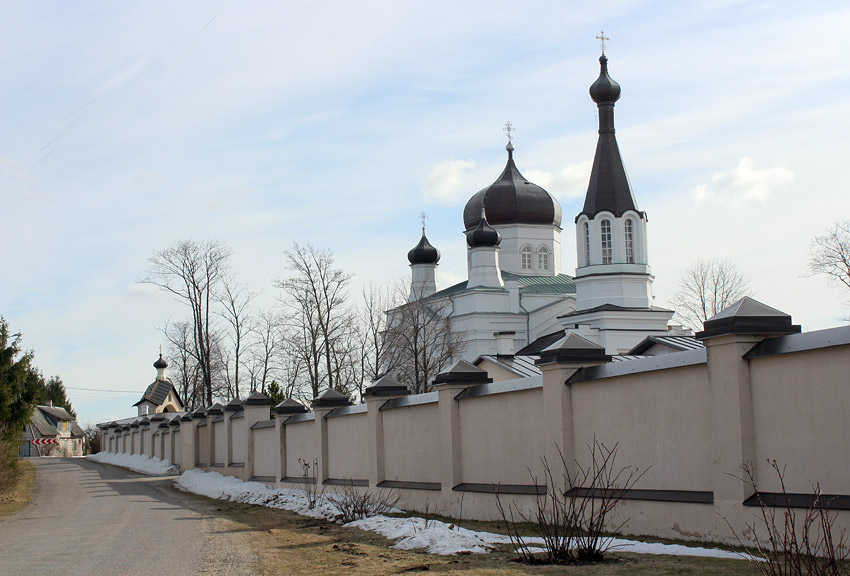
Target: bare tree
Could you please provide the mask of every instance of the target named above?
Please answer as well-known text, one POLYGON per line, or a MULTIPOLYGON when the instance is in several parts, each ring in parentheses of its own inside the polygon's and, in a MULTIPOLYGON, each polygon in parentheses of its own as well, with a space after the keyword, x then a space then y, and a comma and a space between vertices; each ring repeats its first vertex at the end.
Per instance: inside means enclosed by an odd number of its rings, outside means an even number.
POLYGON ((213 399, 214 330, 213 310, 222 284, 229 270, 231 251, 226 245, 218 241, 198 242, 190 239, 179 241, 166 249, 155 252, 148 260, 149 264, 146 277, 138 281, 157 286, 175 296, 178 300, 188 305, 192 313, 192 355, 198 361, 206 403, 211 406, 213 399))
POLYGON ((353 276, 335 267, 333 253, 328 250, 317 249, 310 244, 302 245, 294 243, 292 249, 286 252, 287 261, 293 276, 275 283, 289 297, 284 302, 293 313, 295 329, 290 333, 290 347, 305 363, 313 393, 317 396, 322 387, 334 388, 347 393, 345 382, 340 380, 346 360, 347 339, 350 334, 351 320, 347 306, 347 289, 353 276))
POLYGON ((240 367, 244 361, 246 339, 252 329, 251 324, 253 319, 249 307, 250 303, 258 294, 237 282, 232 276, 227 276, 223 282, 219 299, 222 307, 218 314, 225 319, 230 328, 227 336, 230 341, 232 353, 232 365, 229 351, 224 363, 229 396, 240 397, 239 385, 240 381, 240 367))
POLYGON ((203 404, 203 389, 200 368, 193 352, 194 348, 192 327, 189 322, 183 321, 165 325, 163 333, 168 341, 167 355, 170 361, 172 382, 176 382, 178 391, 185 407, 192 410, 203 404))
POLYGON ((727 260, 704 259, 700 258, 685 270, 679 278, 679 288, 670 300, 682 323, 698 331, 702 330, 704 322, 738 300, 751 294, 749 282, 735 264, 727 260))
POLYGON ((254 342, 252 346, 248 368, 251 380, 251 388, 266 393, 266 387, 274 378, 278 371, 278 365, 283 347, 283 340, 281 332, 282 321, 278 313, 264 311, 259 314, 253 331, 254 337, 254 342))
POLYGON ((826 275, 830 283, 841 286, 850 290, 850 220, 836 222, 824 235, 815 236, 810 247, 810 255, 808 265, 809 272, 813 275, 818 274, 826 275))
POLYGON ((382 361, 389 361, 390 357, 386 353, 388 341, 386 337, 387 325, 387 311, 395 308, 405 301, 399 298, 398 291, 386 286, 370 284, 363 288, 361 304, 358 315, 360 355, 361 372, 365 381, 375 381, 388 371, 392 371, 395 367, 391 365, 382 364, 382 361))
MULTIPOLYGON (((454 327, 450 313, 453 304, 446 298, 423 297, 419 294, 409 301, 389 311, 382 360, 385 371, 407 386, 415 394, 427 392, 434 377, 452 361, 460 357, 465 348, 465 333, 454 327)), ((400 301, 407 300, 409 288, 402 282, 396 282, 394 288, 396 298, 400 301)))

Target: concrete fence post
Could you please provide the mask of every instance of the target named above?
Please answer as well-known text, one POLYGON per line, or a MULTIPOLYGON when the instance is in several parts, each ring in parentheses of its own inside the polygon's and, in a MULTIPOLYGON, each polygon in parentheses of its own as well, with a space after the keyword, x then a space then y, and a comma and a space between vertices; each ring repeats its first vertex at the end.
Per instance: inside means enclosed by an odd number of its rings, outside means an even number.
POLYGON ((195 423, 191 412, 186 412, 180 418, 179 423, 180 429, 181 457, 178 463, 182 472, 195 468, 196 464, 196 442, 195 423))
POLYGON ((317 484, 324 483, 329 477, 329 465, 327 423, 326 418, 327 414, 336 408, 351 405, 350 399, 346 396, 332 389, 330 389, 312 400, 312 407, 315 415, 317 459, 317 470, 315 471, 317 484))
POLYGON ((244 412, 244 417, 239 424, 244 426, 245 453, 245 462, 244 479, 248 480, 254 476, 255 468, 254 433, 252 426, 258 422, 270 419, 270 408, 272 404, 272 400, 267 396, 255 390, 246 400, 243 408, 244 412))
POLYGON ((544 456, 553 470, 559 469, 561 457, 568 467, 574 465, 576 456, 573 422, 572 386, 568 380, 581 369, 603 364, 611 361, 611 356, 605 353, 605 348, 576 334, 569 334, 564 338, 554 343, 540 353, 540 357, 536 362, 542 371, 543 387, 543 418, 547 435, 544 456))
POLYGON ((276 436, 279 448, 276 452, 277 458, 277 464, 275 468, 278 482, 289 476, 287 468, 287 457, 286 420, 291 416, 308 412, 307 407, 293 399, 289 398, 276 405, 273 410, 275 420, 276 436))
POLYGON ((486 371, 463 360, 459 360, 448 371, 438 374, 432 385, 438 393, 439 427, 438 435, 440 462, 441 497, 444 507, 448 510, 454 511, 454 488, 462 483, 462 457, 459 401, 455 397, 468 387, 491 383, 486 371))
POLYGON ((800 325, 792 325, 791 316, 763 304, 749 297, 745 297, 705 322, 703 331, 697 333, 696 337, 702 340, 706 348, 708 379, 711 395, 710 417, 712 434, 712 480, 714 496, 714 505, 718 520, 717 528, 718 532, 726 532, 726 522, 739 523, 743 521, 743 501, 752 495, 752 487, 742 479, 741 465, 753 465, 757 457, 755 444, 753 404, 749 361, 743 356, 759 342, 767 338, 801 332, 800 325))
POLYGON ((410 393, 406 386, 388 376, 384 376, 365 390, 363 395, 367 405, 368 431, 368 450, 369 470, 368 474, 369 486, 373 489, 385 480, 385 458, 383 420, 383 415, 380 409, 387 400, 407 395, 410 393))
MULTIPOLYGON (((244 401, 238 398, 233 398, 224 406, 226 438, 225 449, 226 453, 224 463, 227 468, 234 463, 233 453, 234 455, 233 436, 234 416, 244 411, 244 401)), ((238 426, 242 424, 237 417, 236 421, 238 426)))

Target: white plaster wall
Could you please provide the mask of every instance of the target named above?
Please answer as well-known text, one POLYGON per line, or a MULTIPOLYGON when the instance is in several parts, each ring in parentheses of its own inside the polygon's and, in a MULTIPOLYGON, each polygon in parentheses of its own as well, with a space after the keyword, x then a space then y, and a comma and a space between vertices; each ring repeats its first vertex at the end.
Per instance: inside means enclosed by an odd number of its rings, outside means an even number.
POLYGON ((368 434, 368 426, 367 415, 363 413, 326 419, 328 430, 328 477, 338 479, 368 479, 368 447, 371 441, 368 434))
POLYGON ((385 480, 436 482, 440 482, 439 457, 439 447, 437 439, 439 420, 438 403, 426 404, 383 411, 384 448, 385 458, 385 480))
POLYGON ((254 467, 253 476, 270 476, 276 478, 277 474, 275 467, 276 460, 275 456, 278 449, 278 441, 275 427, 268 427, 250 431, 254 434, 254 467))
POLYGON ((644 489, 712 491, 711 462, 710 398, 706 365, 694 366, 581 383, 572 385, 575 458, 586 467, 590 460, 589 447, 595 438, 610 448, 618 444, 617 465, 621 466, 632 465, 648 471, 634 488, 644 489))
POLYGON ((819 482, 824 493, 850 494, 850 360, 850 347, 844 346, 818 350, 756 358, 750 361, 755 428, 757 480, 761 491, 778 491, 778 479, 767 463, 766 459, 775 459, 780 466, 787 465, 785 479, 788 492, 812 493, 811 482, 819 482))
POLYGON ((245 455, 246 448, 245 431, 245 426, 246 420, 243 418, 239 418, 232 421, 231 431, 232 435, 231 444, 232 449, 231 456, 231 463, 240 463, 244 464, 246 462, 245 455))
POLYGON ((544 424, 540 416, 543 412, 543 397, 542 388, 462 400, 459 407, 461 432, 462 476, 463 482, 474 483, 533 484, 532 475, 537 476, 538 481, 542 483, 541 457, 544 453, 544 424))
POLYGON ((315 472, 312 468, 313 461, 318 459, 318 454, 316 452, 316 444, 315 421, 309 421, 292 424, 286 426, 286 466, 287 476, 297 478, 303 475, 302 467, 299 463, 299 458, 311 465, 310 475, 313 476, 315 472))
POLYGON ((212 423, 214 427, 214 464, 225 465, 226 455, 226 423, 223 421, 212 423))

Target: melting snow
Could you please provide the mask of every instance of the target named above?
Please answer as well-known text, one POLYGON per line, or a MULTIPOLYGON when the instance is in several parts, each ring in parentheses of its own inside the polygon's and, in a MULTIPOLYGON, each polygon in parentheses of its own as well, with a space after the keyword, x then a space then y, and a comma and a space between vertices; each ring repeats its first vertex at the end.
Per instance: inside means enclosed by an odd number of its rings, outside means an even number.
MULTIPOLYGON (((423 549, 432 554, 449 555, 460 553, 487 553, 500 544, 511 543, 506 535, 473 531, 439 521, 413 517, 401 518, 380 515, 351 522, 345 526, 374 531, 394 541, 393 547, 401 549, 423 549)), ((212 498, 288 510, 307 516, 335 521, 339 514, 338 509, 326 498, 320 496, 315 507, 310 509, 305 491, 294 488, 272 488, 259 482, 245 482, 234 477, 193 469, 185 472, 174 481, 183 490, 212 498)), ((611 539, 611 546, 614 550, 634 553, 743 559, 743 554, 717 549, 670 544, 651 543, 622 539, 611 539)), ((100 454, 88 457, 93 460, 126 467, 149 474, 165 474, 171 468, 168 462, 136 455, 100 454)), ((525 538, 527 544, 542 544, 541 538, 525 538)))

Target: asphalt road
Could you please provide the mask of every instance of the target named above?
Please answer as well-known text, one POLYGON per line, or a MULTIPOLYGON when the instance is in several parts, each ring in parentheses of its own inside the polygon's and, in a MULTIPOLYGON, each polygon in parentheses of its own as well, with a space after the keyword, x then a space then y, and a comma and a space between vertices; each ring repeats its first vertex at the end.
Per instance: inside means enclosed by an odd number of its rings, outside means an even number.
POLYGON ((170 478, 153 478, 79 458, 30 458, 36 469, 36 491, 32 502, 22 511, 0 521, 0 575, 91 576, 147 575, 159 573, 173 575, 206 574, 241 576, 256 574, 252 566, 256 558, 251 549, 250 538, 231 522, 216 515, 213 504, 175 490, 170 478))

